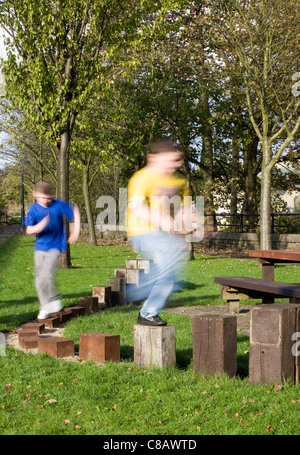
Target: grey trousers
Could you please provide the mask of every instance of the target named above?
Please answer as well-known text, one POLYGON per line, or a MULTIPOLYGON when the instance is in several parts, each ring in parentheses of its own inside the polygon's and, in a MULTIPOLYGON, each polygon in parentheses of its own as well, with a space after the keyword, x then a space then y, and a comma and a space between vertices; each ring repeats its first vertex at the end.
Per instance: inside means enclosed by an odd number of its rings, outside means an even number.
POLYGON ((35 284, 40 304, 41 310, 47 311, 47 305, 54 300, 58 300, 62 297, 58 294, 55 278, 55 272, 61 253, 58 249, 52 249, 51 250, 45 251, 36 250, 34 253, 35 273, 35 284))

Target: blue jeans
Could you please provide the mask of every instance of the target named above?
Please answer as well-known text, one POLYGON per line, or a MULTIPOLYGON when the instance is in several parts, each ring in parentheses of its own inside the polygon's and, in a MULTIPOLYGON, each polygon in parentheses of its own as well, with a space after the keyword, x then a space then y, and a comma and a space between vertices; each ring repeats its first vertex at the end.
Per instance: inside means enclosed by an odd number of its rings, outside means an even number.
POLYGON ((153 261, 151 264, 149 273, 142 275, 142 280, 138 288, 128 294, 128 301, 139 300, 146 299, 140 311, 141 316, 144 317, 157 315, 165 306, 168 298, 176 288, 178 273, 184 264, 186 255, 187 245, 183 236, 168 233, 160 231, 155 232, 151 231, 150 232, 129 238, 133 249, 138 252, 143 256, 153 261))

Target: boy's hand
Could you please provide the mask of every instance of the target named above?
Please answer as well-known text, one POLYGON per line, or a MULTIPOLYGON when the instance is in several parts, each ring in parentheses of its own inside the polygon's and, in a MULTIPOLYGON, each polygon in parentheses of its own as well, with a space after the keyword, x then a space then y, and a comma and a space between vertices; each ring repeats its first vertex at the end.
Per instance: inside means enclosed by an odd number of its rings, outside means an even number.
POLYGON ((72 233, 71 233, 68 239, 68 243, 71 244, 75 243, 78 239, 79 235, 75 232, 74 232, 72 233))
POLYGON ((28 235, 34 234, 38 234, 42 232, 49 223, 49 217, 47 214, 41 221, 35 225, 31 226, 27 226, 26 230, 26 234, 30 234, 28 235))
POLYGON ((39 232, 42 232, 49 223, 50 219, 49 220, 49 215, 45 216, 36 226, 37 228, 38 226, 39 232))
POLYGON ((70 244, 74 243, 78 240, 80 232, 80 214, 78 206, 75 203, 74 208, 74 222, 70 230, 71 231, 68 239, 68 243, 70 244))

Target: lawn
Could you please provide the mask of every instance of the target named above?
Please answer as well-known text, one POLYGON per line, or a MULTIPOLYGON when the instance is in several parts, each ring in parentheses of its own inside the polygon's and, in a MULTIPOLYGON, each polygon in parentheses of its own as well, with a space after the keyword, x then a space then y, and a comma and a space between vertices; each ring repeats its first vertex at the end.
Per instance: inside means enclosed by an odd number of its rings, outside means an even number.
MULTIPOLYGON (((246 335, 238 333, 238 374, 232 380, 225 375, 199 376, 192 369, 192 320, 186 316, 163 312, 162 316, 176 327, 176 366, 161 369, 136 367, 133 362, 133 326, 136 322, 138 308, 131 304, 70 321, 66 327, 64 335, 73 339, 77 350, 80 332, 93 331, 121 334, 121 362, 99 365, 93 362, 67 361, 53 358, 45 354, 26 353, 7 347, 4 356, 0 356, 0 435, 231 435, 295 435, 299 433, 299 388, 289 382, 267 385, 248 385, 248 357, 249 341, 246 335)), ((39 307, 34 286, 33 261, 33 238, 20 236, 9 240, 0 246, 0 332, 10 331, 35 318, 39 307)), ((113 277, 114 269, 124 267, 126 259, 135 257, 129 246, 119 246, 114 244, 92 247, 85 243, 79 243, 71 247, 72 269, 58 271, 57 277, 66 306, 76 304, 79 297, 91 295, 92 285, 106 285, 107 278, 113 277)), ((239 275, 260 277, 261 271, 254 260, 229 258, 196 254, 196 260, 188 263, 181 278, 186 287, 171 297, 169 306, 220 304, 219 286, 214 284, 213 277, 217 275, 239 275)), ((297 282, 300 269, 296 266, 287 265, 276 268, 275 279, 293 282, 297 282)))

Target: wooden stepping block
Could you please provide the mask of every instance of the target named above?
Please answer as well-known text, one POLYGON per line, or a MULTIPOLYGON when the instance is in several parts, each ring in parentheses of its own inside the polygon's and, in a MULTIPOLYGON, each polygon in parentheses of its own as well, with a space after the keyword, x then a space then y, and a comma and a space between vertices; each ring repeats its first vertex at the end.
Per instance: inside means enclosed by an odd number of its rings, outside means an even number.
POLYGON ((143 280, 144 273, 145 273, 143 269, 130 269, 126 270, 126 283, 129 284, 134 284, 138 286, 140 285, 142 278, 143 280))
POLYGON ((35 331, 33 331, 29 329, 22 329, 18 331, 18 336, 19 342, 20 344, 21 339, 25 337, 35 337, 39 336, 39 333, 35 331))
POLYGON ((84 360, 89 359, 102 364, 106 361, 111 361, 120 362, 120 335, 107 334, 94 332, 80 334, 79 351, 79 357, 84 360))
POLYGON ((39 336, 38 339, 38 351, 47 353, 51 356, 60 358, 63 357, 67 357, 74 356, 74 340, 61 337, 49 336, 39 336))
POLYGON ((136 365, 149 367, 150 366, 156 366, 161 367, 174 365, 176 362, 176 351, 175 326, 152 326, 134 325, 134 362, 136 365))
POLYGON ((59 326, 60 322, 60 318, 56 316, 54 317, 53 317, 45 319, 37 319, 37 322, 42 323, 44 324, 45 328, 55 328, 59 326))
POLYGON ((122 269, 115 269, 114 273, 114 277, 117 278, 121 278, 126 279, 126 268, 122 269))
POLYGON ((297 370, 297 365, 298 357, 293 354, 293 346, 295 343, 294 335, 297 330, 300 308, 300 304, 284 303, 278 303, 274 304, 262 304, 250 308, 250 338, 249 361, 249 383, 256 384, 262 383, 266 384, 275 383, 280 383, 285 379, 289 379, 295 382, 299 380, 297 370))
POLYGON ((99 307, 102 309, 106 307, 109 308, 111 305, 111 287, 109 286, 94 286, 92 292, 92 296, 98 298, 99 307))
POLYGON ((85 308, 82 306, 76 306, 72 307, 67 307, 65 310, 71 311, 71 318, 75 318, 77 317, 85 314, 85 308))
POLYGON ((72 310, 70 310, 66 308, 59 312, 55 313, 51 316, 56 317, 60 318, 59 319, 59 324, 67 322, 72 318, 72 310))
POLYGON ((24 330, 29 330, 38 334, 42 333, 45 329, 45 324, 42 322, 34 322, 32 323, 26 323, 21 326, 21 329, 24 330))
POLYGON ((117 306, 126 303, 126 279, 122 278, 112 278, 107 280, 107 284, 111 289, 111 306, 117 306))
POLYGON ((151 265, 153 262, 152 260, 144 258, 137 258, 137 268, 141 270, 144 270, 144 273, 149 273, 151 265))
POLYGON ((192 322, 193 338, 193 368, 197 373, 210 375, 226 373, 232 378, 236 373, 237 367, 237 317, 234 315, 211 315, 207 314, 194 317, 192 322))
POLYGON ((38 340, 39 336, 40 335, 36 334, 32 336, 23 334, 24 335, 19 336, 19 343, 21 347, 28 349, 38 348, 38 340))
POLYGON ((137 269, 138 267, 138 263, 136 259, 129 259, 127 260, 126 261, 126 269, 137 269))
POLYGON ((79 300, 79 306, 84 307, 85 311, 85 315, 94 313, 95 312, 99 311, 98 299, 99 298, 91 296, 93 297, 80 297, 79 300))
POLYGON ((149 273, 150 268, 153 261, 149 259, 145 258, 138 258, 136 259, 126 260, 126 269, 130 270, 134 270, 138 269, 143 270, 146 272, 144 273, 149 273))

